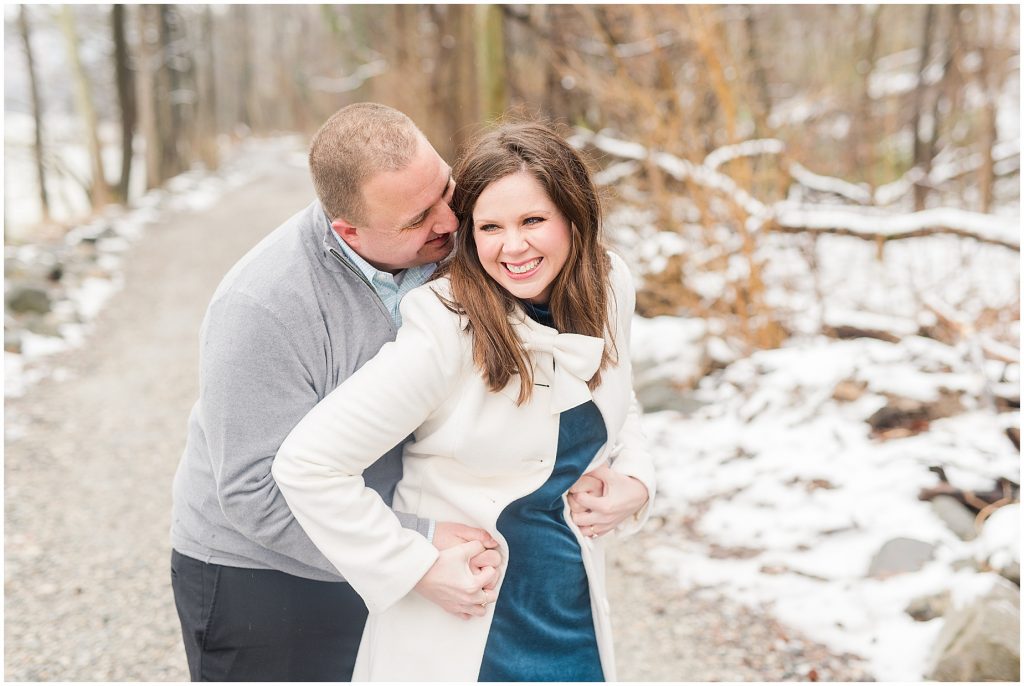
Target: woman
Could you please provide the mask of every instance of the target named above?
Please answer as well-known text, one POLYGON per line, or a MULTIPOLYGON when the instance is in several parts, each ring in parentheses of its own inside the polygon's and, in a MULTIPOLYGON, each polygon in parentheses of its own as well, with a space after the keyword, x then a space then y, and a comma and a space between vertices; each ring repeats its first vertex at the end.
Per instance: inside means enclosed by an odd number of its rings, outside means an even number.
POLYGON ((615 678, 601 539, 580 531, 570 516, 566 492, 581 475, 611 461, 638 493, 639 512, 620 531, 635 531, 645 520, 655 488, 648 455, 637 449, 637 419, 632 399, 628 336, 635 297, 627 270, 601 243, 599 199, 585 166, 565 140, 539 124, 505 125, 477 140, 457 166, 453 205, 460 222, 455 255, 444 276, 409 293, 401 304, 403 323, 397 339, 307 414, 281 446, 272 473, 300 524, 364 599, 370 611, 353 678, 361 680, 601 681, 615 678), (469 589, 480 581, 466 565, 466 553, 437 552, 422 536, 401 527, 380 498, 362 484, 361 471, 411 432, 414 438, 404 449, 404 475, 396 488, 393 507, 425 518, 462 522, 488 530, 497 539, 504 560, 493 606, 486 604, 494 595, 481 590, 479 617, 456 617, 427 598, 421 588, 441 567, 461 566, 469 589))

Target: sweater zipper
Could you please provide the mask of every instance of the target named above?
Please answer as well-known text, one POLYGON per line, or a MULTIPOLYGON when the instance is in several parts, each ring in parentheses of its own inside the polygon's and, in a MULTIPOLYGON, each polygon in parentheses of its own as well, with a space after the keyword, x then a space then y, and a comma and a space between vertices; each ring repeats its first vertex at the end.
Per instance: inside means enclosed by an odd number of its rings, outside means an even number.
POLYGON ((391 328, 396 331, 395 324, 391 314, 387 310, 382 300, 377 292, 367 278, 357 269, 346 260, 342 256, 335 248, 328 248, 328 251, 345 267, 357 276, 371 291, 378 305, 378 309, 384 314, 391 328))

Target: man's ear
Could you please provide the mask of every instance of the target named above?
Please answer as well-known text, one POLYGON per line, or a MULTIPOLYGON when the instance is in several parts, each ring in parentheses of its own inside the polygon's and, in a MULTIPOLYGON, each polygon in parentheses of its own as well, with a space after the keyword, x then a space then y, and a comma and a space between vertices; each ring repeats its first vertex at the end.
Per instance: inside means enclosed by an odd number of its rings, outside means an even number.
POLYGON ((348 246, 357 251, 360 249, 360 239, 358 229, 343 219, 335 219, 331 224, 331 228, 348 246))

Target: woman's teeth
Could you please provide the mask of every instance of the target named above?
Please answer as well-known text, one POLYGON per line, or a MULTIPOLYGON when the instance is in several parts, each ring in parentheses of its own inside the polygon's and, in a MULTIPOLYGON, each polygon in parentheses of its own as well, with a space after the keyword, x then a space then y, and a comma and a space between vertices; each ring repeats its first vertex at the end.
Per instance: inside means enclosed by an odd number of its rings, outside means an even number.
POLYGON ((512 265, 508 263, 505 263, 506 268, 511 272, 515 274, 521 274, 526 273, 536 268, 539 264, 542 258, 537 258, 529 262, 519 265, 512 265))

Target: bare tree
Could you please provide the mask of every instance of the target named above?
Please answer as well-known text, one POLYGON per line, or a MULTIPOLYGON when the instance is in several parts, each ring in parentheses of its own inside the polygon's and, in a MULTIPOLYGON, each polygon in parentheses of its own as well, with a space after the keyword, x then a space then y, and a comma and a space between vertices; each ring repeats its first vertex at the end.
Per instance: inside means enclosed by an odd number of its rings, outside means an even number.
MULTIPOLYGON (((935 21, 935 5, 925 5, 922 23, 922 31, 919 66, 917 72, 917 84, 914 91, 911 130, 913 134, 913 166, 920 171, 925 176, 931 167, 931 153, 922 129, 922 117, 927 105, 925 101, 928 92, 927 73, 931 59, 931 50, 935 21)), ((919 211, 925 209, 928 186, 919 181, 914 184, 914 208, 919 211)))
POLYGON ((25 51, 31 98, 31 103, 34 126, 34 155, 43 221, 48 223, 50 216, 50 207, 45 182, 46 181, 43 160, 43 132, 42 109, 30 37, 30 29, 27 14, 27 8, 24 4, 19 7, 18 22, 19 30, 25 51))
POLYGON ((125 29, 126 21, 124 4, 113 4, 111 14, 112 32, 115 50, 114 54, 115 72, 119 107, 121 115, 122 145, 122 155, 120 180, 117 186, 117 193, 121 201, 128 201, 129 185, 133 155, 133 144, 136 119, 135 92, 125 29))
POLYGON ((139 120, 146 148, 146 188, 151 189, 159 186, 163 181, 161 166, 162 146, 156 108, 157 87, 156 82, 156 75, 160 67, 161 56, 157 44, 157 7, 153 5, 143 5, 138 8, 137 21, 139 40, 139 67, 136 80, 139 110, 139 120))
POLYGON ((476 25, 475 40, 477 48, 477 57, 476 62, 479 99, 479 111, 482 119, 491 120, 504 112, 508 105, 508 99, 505 85, 507 81, 504 30, 504 18, 501 9, 495 5, 482 4, 475 6, 476 16, 476 25))
POLYGON ((196 85, 197 97, 196 110, 195 143, 194 148, 205 167, 209 169, 217 168, 219 161, 217 142, 217 99, 214 68, 215 60, 212 10, 209 5, 202 8, 199 48, 193 52, 196 68, 196 85))
POLYGON ((101 144, 99 139, 97 117, 92 98, 92 86, 80 60, 74 14, 71 6, 63 5, 59 13, 59 22, 64 33, 75 89, 77 107, 84 127, 91 160, 91 175, 90 198, 93 209, 99 209, 106 205, 110 198, 109 188, 105 177, 101 144))

